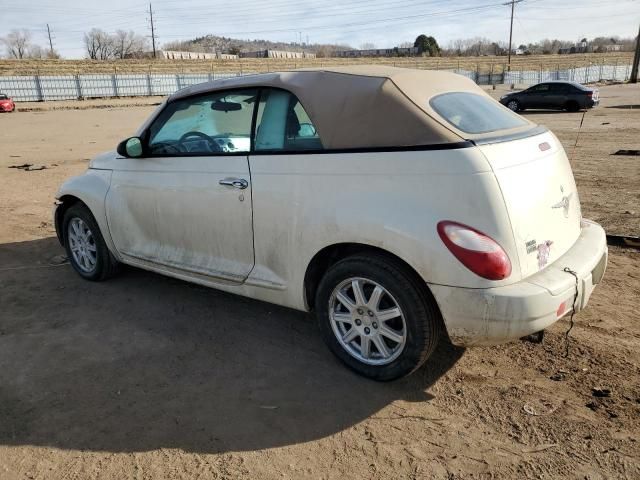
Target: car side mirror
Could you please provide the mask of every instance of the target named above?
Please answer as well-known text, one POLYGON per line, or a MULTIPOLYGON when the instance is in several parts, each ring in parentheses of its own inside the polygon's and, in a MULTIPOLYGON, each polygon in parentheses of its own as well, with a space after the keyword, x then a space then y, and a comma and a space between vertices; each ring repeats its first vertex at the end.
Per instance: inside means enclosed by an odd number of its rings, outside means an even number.
POLYGON ((117 147, 117 153, 123 157, 132 158, 137 158, 142 157, 143 151, 141 138, 137 137, 131 137, 121 142, 117 147))

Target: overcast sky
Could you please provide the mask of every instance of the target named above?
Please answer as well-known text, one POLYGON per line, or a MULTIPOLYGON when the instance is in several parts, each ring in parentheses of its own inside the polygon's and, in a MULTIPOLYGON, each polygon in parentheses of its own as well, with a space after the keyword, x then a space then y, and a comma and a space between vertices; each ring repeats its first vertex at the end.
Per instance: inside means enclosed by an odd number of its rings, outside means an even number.
MULTIPOLYGON (((496 40, 508 41, 510 7, 502 5, 509 0, 478 0, 262 0, 152 0, 158 45, 169 41, 189 39, 199 35, 212 34, 248 39, 258 38, 279 41, 294 41, 348 44, 356 48, 365 43, 373 43, 379 48, 396 46, 403 42, 412 41, 421 33, 434 36, 442 46, 455 39, 481 36, 496 40)), ((64 57, 80 58, 85 56, 82 40, 83 33, 94 27, 112 32, 118 29, 132 30, 149 36, 149 3, 138 0, 0 0, 0 38, 14 28, 30 29, 34 43, 47 47, 46 23, 50 25, 54 39, 54 46, 64 57)), ((523 0, 515 6, 514 44, 529 43, 545 38, 557 38, 569 40, 605 35, 636 36, 640 20, 640 0, 523 0)))

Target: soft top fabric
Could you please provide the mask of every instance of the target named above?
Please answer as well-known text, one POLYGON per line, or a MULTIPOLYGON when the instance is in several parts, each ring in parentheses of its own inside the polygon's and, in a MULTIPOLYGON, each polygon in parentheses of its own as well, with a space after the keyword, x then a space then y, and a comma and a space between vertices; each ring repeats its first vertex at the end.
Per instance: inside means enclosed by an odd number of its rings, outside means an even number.
MULTIPOLYGON (((333 149, 412 146, 458 142, 496 136, 496 132, 483 135, 469 135, 458 130, 438 115, 429 105, 430 98, 443 93, 458 91, 470 92, 491 98, 471 80, 463 76, 448 72, 365 65, 287 71, 236 77, 199 84, 180 90, 169 97, 168 102, 181 98, 225 89, 261 86, 286 89, 297 96, 316 127, 325 148, 333 149)), ((513 133, 531 128, 534 124, 528 121, 524 126, 504 133, 513 133)))

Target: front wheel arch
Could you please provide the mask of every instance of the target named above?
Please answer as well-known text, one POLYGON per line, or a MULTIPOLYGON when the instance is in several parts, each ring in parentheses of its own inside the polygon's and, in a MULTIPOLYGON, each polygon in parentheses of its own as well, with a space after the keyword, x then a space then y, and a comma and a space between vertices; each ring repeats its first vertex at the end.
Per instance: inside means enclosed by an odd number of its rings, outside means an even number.
POLYGON ((67 210, 74 205, 80 204, 90 210, 88 206, 79 198, 75 196, 71 195, 62 195, 58 200, 59 204, 57 209, 55 211, 54 225, 58 239, 61 245, 64 246, 64 239, 63 224, 64 216, 67 210))

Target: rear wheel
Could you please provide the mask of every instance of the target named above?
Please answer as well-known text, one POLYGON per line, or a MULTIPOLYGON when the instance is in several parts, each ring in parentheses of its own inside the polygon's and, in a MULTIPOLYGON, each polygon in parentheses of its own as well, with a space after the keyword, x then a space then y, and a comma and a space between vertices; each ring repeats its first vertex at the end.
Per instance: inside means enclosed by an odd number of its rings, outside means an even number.
POLYGON ((515 112, 517 112, 521 110, 521 106, 519 102, 516 100, 509 100, 511 101, 507 102, 507 107, 511 110, 515 112))
POLYGON ((320 283, 316 297, 316 309, 319 326, 325 341, 336 356, 357 373, 376 380, 385 381, 396 379, 406 375, 419 368, 434 350, 440 335, 441 317, 435 302, 425 287, 421 285, 397 263, 382 256, 353 256, 340 261, 329 269, 320 283))
POLYGON ((574 101, 568 101, 565 107, 567 111, 572 112, 578 112, 580 108, 578 103, 574 101))
POLYGON ((108 249, 96 221, 87 207, 81 204, 77 204, 70 207, 65 213, 63 222, 64 245, 70 263, 79 275, 88 280, 97 281, 104 280, 114 275, 118 268, 118 263, 108 249))

